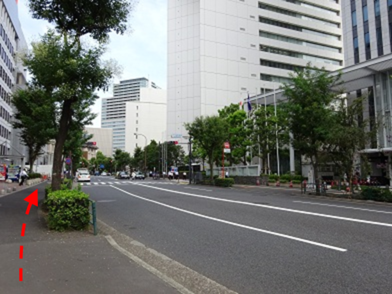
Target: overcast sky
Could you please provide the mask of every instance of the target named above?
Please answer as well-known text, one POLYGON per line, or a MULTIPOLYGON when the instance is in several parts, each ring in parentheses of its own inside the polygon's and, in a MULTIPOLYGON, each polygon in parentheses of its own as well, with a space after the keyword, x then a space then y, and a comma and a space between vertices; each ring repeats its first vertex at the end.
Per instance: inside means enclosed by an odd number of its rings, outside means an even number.
MULTIPOLYGON (((114 80, 117 82, 121 79, 128 79, 142 77, 148 77, 160 87, 166 89, 167 31, 167 0, 140 0, 137 5, 130 20, 132 32, 122 35, 118 35, 112 34, 108 50, 104 57, 106 59, 115 59, 122 66, 123 70, 121 77, 114 80)), ((27 6, 28 0, 19 0, 19 16, 24 34, 28 43, 39 38, 49 27, 47 21, 36 20, 31 17, 27 6)), ((94 113, 99 113, 99 115, 92 126, 101 127, 101 100, 100 98, 92 108, 94 113)), ((113 94, 110 88, 108 93, 98 93, 100 97, 109 97, 113 94)))

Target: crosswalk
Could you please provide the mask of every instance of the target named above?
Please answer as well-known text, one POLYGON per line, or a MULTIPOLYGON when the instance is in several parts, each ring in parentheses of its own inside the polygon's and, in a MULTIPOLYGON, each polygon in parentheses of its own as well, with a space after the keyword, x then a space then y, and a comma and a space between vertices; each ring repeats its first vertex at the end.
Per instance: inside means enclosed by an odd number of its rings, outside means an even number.
POLYGON ((134 185, 147 184, 170 185, 174 185, 175 183, 164 181, 131 181, 114 181, 109 182, 96 182, 82 183, 78 183, 82 186, 94 186, 113 185, 134 185))

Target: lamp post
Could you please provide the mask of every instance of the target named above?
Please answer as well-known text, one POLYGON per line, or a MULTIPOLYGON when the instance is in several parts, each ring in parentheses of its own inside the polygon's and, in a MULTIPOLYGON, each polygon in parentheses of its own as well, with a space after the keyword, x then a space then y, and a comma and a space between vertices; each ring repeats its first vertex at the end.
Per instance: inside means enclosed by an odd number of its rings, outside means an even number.
POLYGON ((146 174, 146 153, 147 149, 146 151, 147 143, 147 137, 145 135, 138 133, 134 133, 135 136, 138 136, 139 135, 144 137, 145 139, 145 152, 144 150, 145 155, 144 170, 146 174))

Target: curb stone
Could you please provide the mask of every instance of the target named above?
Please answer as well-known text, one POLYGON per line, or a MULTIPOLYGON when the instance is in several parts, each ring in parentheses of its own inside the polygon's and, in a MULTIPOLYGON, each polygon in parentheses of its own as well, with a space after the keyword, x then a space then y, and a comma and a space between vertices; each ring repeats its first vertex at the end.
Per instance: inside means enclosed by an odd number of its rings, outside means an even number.
MULTIPOLYGON (((102 221, 98 220, 98 226, 100 232, 113 238, 121 248, 140 259, 151 267, 155 269, 163 275, 184 287, 186 291, 181 291, 181 293, 186 293, 203 294, 207 293, 212 294, 239 294, 231 290, 179 263, 133 239, 119 232, 102 221)), ((182 289, 176 289, 180 291, 182 289)))

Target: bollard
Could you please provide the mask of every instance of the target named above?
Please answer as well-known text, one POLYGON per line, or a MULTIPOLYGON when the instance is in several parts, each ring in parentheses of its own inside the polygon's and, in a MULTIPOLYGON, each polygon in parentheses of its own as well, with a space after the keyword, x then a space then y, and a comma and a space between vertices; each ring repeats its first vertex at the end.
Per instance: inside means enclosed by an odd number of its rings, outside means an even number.
POLYGON ((257 178, 256 185, 259 186, 260 184, 260 183, 258 179, 257 178))
POLYGON ((293 188, 293 184, 291 179, 290 181, 289 186, 291 188, 293 188))
POLYGON ((279 179, 276 183, 276 187, 280 187, 280 182, 279 179))

